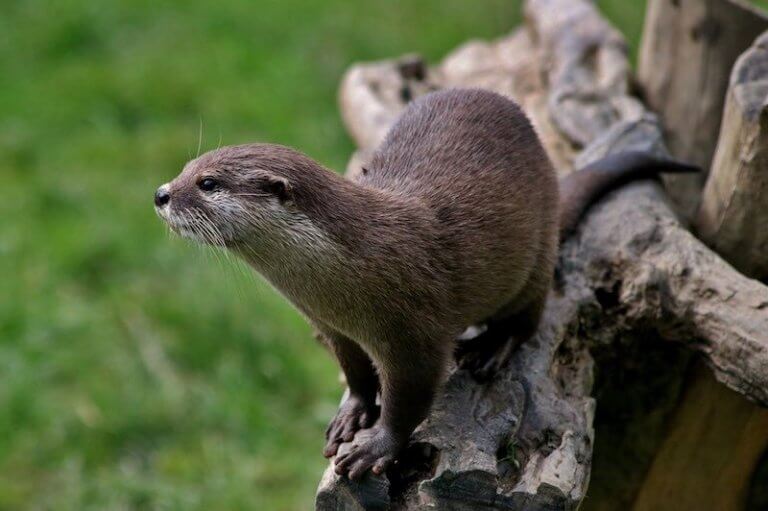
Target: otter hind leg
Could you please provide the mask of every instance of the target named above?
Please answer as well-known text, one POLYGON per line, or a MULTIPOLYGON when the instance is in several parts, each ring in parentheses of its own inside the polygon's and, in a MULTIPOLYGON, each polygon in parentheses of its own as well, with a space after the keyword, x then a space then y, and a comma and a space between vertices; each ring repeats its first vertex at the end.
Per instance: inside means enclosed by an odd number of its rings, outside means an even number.
POLYGON ((460 342, 455 353, 460 368, 469 370, 479 380, 484 381, 490 379, 509 362, 517 347, 533 336, 538 326, 544 307, 546 299, 546 293, 539 293, 536 297, 521 309, 507 306, 486 322, 486 330, 474 338, 460 342))

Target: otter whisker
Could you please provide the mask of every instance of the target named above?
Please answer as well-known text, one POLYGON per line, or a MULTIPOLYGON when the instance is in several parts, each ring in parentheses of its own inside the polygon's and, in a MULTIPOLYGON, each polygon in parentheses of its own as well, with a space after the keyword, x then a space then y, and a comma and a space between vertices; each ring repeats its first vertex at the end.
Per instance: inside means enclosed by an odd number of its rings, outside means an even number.
POLYGON ((176 234, 167 222, 164 222, 165 230, 166 234, 169 238, 173 238, 177 236, 176 234))
MULTIPOLYGON (((206 224, 207 223, 202 213, 197 210, 189 211, 189 214, 194 221, 191 225, 194 235, 208 245, 217 245, 212 234, 206 224)), ((207 258, 213 257, 221 268, 227 267, 224 263, 218 250, 210 251, 205 249, 205 247, 200 247, 207 258)))
POLYGON ((203 215, 201 215, 201 222, 204 228, 209 236, 209 241, 212 246, 219 248, 225 248, 225 240, 223 236, 210 219, 207 218, 203 215))
POLYGON ((214 254, 220 266, 227 267, 228 265, 224 263, 225 258, 230 264, 232 260, 231 255, 225 250, 223 250, 226 246, 224 237, 215 225, 207 215, 198 211, 196 215, 200 224, 201 229, 208 244, 212 246, 214 254))
POLYGON ((212 254, 205 244, 199 243, 203 238, 200 227, 196 224, 193 230, 195 235, 199 240, 193 243, 195 247, 199 258, 201 258, 207 265, 215 261, 215 264, 220 264, 215 254, 212 254))
MULTIPOLYGON (((204 231, 206 239, 213 249, 213 254, 220 266, 226 271, 230 271, 235 270, 235 277, 247 275, 252 282, 254 281, 254 275, 248 269, 243 262, 233 257, 231 253, 226 250, 225 239, 219 228, 215 224, 205 213, 197 211, 194 213, 200 224, 200 228, 204 231), (229 264, 224 264, 225 259, 229 264)), ((247 296, 239 278, 235 278, 233 281, 241 298, 247 296)))
MULTIPOLYGON (((205 218, 205 222, 212 234, 216 242, 216 246, 221 249, 226 248, 226 240, 223 234, 219 228, 209 218, 205 218)), ((225 249, 223 252, 229 260, 230 255, 225 249)))
POLYGON ((200 116, 199 121, 200 119, 199 126, 199 136, 197 152, 195 158, 199 157, 201 149, 202 144, 203 128, 203 123, 202 116, 200 116))
POLYGON ((197 210, 193 213, 198 223, 202 237, 205 242, 210 245, 217 246, 219 245, 219 241, 216 237, 215 233, 212 231, 210 223, 202 212, 197 210))

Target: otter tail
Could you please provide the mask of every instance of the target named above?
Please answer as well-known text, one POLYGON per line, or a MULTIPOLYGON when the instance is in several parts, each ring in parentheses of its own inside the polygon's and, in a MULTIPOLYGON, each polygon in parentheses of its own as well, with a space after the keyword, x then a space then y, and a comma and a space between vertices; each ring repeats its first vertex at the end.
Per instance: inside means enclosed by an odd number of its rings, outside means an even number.
POLYGON ((564 239, 573 233, 583 215, 590 206, 608 192, 631 181, 654 177, 659 173, 688 173, 701 171, 698 167, 671 159, 661 158, 645 152, 631 151, 607 156, 586 166, 560 180, 560 238, 564 239))

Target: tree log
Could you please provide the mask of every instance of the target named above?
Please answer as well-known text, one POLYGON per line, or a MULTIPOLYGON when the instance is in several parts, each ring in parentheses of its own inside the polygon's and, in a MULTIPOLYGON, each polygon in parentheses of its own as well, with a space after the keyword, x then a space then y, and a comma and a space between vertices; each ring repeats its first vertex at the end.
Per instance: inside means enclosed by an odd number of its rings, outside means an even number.
POLYGON ((697 225, 699 235, 711 246, 745 274, 762 279, 768 277, 768 172, 768 38, 768 31, 737 61, 732 73, 719 140, 712 168, 703 195, 697 225))
MULTIPOLYGON (((639 77, 649 106, 661 115, 671 153, 684 160, 694 162, 706 170, 710 166, 719 130, 726 89, 732 65, 741 53, 748 48, 757 36, 768 28, 768 16, 757 8, 742 0, 649 0, 642 39, 639 62, 639 77)), ((705 176, 665 176, 668 191, 686 216, 692 217, 696 210, 705 176)))
MULTIPOLYGON (((671 340, 702 357, 718 380, 757 403, 768 404, 768 287, 742 276, 682 227, 656 182, 640 182, 618 190, 594 207, 577 232, 561 249, 557 281, 535 337, 518 350, 508 368, 489 383, 478 383, 465 371, 453 370, 428 419, 416 429, 409 447, 386 477, 367 474, 359 484, 337 476, 329 465, 317 491, 317 510, 401 509, 484 510, 575 510, 586 496, 595 442, 594 355, 620 351, 620 346, 636 345, 639 359, 647 354, 646 344, 657 338, 661 346, 675 347, 671 340)), ((516 99, 530 116, 560 173, 611 153, 634 149, 666 154, 659 122, 628 91, 628 62, 623 41, 588 0, 529 0, 526 4, 526 26, 493 43, 475 41, 461 47, 432 69, 413 58, 352 67, 342 82, 339 100, 346 124, 360 148, 349 165, 352 174, 362 165, 410 99, 438 87, 481 85, 516 99)), ((624 492, 632 500, 652 459, 652 448, 634 473, 638 482, 624 492)), ((654 395, 647 405, 650 411, 675 406, 675 393, 668 399, 654 395)), ((680 376, 662 377, 659 388, 671 389, 680 376)), ((669 373, 686 367, 686 356, 663 370, 669 373)), ((361 441, 364 430, 344 450, 361 441)), ((618 358, 617 365, 637 362, 618 358)), ((664 443, 659 431, 656 444, 664 443)))

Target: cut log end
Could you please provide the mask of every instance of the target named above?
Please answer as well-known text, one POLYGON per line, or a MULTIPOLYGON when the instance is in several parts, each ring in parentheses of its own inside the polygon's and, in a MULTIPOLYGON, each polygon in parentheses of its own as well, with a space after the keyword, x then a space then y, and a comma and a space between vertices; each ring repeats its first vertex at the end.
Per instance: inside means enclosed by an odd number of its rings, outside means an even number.
POLYGON ((768 96, 768 32, 766 32, 739 58, 732 71, 718 144, 711 172, 705 188, 697 220, 697 229, 703 239, 745 274, 762 279, 768 278, 768 219, 768 110, 766 103, 768 96))

